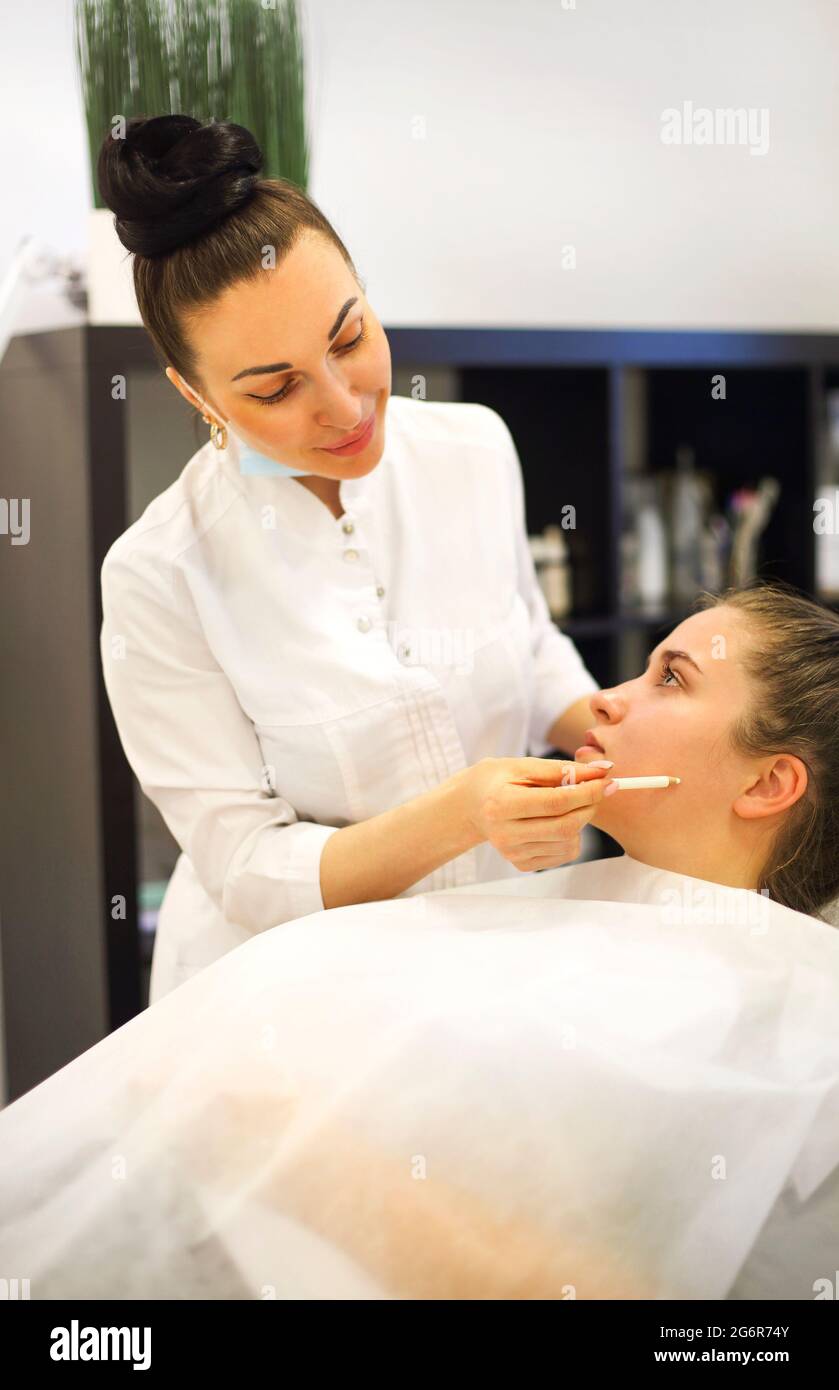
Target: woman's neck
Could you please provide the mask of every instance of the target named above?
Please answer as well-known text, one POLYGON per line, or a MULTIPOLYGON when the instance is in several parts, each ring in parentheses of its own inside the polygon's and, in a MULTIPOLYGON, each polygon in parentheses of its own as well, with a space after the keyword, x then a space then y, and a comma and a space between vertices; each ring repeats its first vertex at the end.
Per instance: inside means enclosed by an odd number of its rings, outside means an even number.
POLYGON ((658 845, 654 847, 636 846, 628 843, 622 846, 630 857, 649 866, 733 888, 742 888, 757 891, 760 870, 765 861, 765 852, 762 848, 760 853, 733 853, 730 844, 719 850, 708 844, 690 845, 658 845))
POLYGON ((320 499, 337 520, 344 514, 340 499, 340 480, 326 478, 316 475, 309 475, 305 477, 299 477, 294 480, 300 484, 320 499))

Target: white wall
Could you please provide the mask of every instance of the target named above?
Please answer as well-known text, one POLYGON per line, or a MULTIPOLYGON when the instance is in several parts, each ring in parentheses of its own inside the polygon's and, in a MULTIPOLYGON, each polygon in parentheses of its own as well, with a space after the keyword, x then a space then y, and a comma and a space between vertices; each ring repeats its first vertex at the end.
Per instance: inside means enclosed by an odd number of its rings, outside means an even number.
POLYGON ((322 1, 311 8, 318 20, 314 58, 321 91, 315 188, 359 261, 380 316, 389 324, 461 323, 522 325, 835 328, 839 323, 839 6, 835 0, 648 0, 581 0, 569 11, 557 0, 438 0, 418 6, 394 0, 367 0, 349 6, 322 1), (666 146, 661 143, 661 112, 689 100, 706 107, 769 107, 770 149, 764 157, 735 146, 666 146), (559 247, 576 246, 577 270, 560 269, 559 247), (414 115, 426 116, 426 140, 410 138, 414 115))
MULTIPOLYGON (((839 6, 835 0, 657 0, 631 5, 622 0, 509 0, 302 0, 309 57, 314 196, 343 236, 367 281, 372 301, 385 324, 469 324, 804 328, 832 330, 839 326, 839 103, 839 6), (683 104, 769 110, 769 153, 753 156, 746 145, 668 146, 661 143, 661 112, 683 104), (561 246, 575 246, 577 269, 561 269, 561 246), (413 138, 417 117, 425 120, 425 138, 413 138)), ((24 230, 32 230, 60 251, 85 256, 90 179, 73 59, 70 0, 40 0, 34 24, 32 7, 2 7, 3 79, 0 95, 5 194, 14 189, 0 235, 0 271, 24 230)))

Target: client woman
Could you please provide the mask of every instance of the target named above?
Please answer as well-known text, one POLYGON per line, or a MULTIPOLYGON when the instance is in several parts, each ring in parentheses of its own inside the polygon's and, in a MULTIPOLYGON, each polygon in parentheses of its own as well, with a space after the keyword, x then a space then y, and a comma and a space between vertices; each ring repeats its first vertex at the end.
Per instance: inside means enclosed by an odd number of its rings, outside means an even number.
POLYGON ((614 762, 614 777, 658 773, 679 776, 680 784, 663 790, 619 791, 598 803, 591 822, 613 836, 631 857, 648 865, 720 884, 763 891, 780 904, 815 917, 839 892, 839 615, 777 581, 699 598, 696 608, 651 655, 643 674, 591 697, 596 747, 578 750, 576 759, 607 757, 614 762))
MULTIPOLYGON (((611 689, 600 690, 589 698, 593 719, 587 743, 575 751, 575 763, 611 763, 605 783, 580 786, 587 803, 562 816, 563 834, 578 837, 587 822, 609 833, 626 851, 622 858, 571 865, 533 880, 530 890, 519 882, 478 886, 478 890, 574 896, 587 884, 613 901, 635 901, 638 886, 655 868, 718 885, 759 891, 777 903, 817 918, 839 891, 839 615, 780 581, 756 582, 747 587, 698 597, 693 612, 650 654, 644 673, 611 689), (663 789, 609 789, 615 778, 658 774, 679 777, 679 783, 663 789)), ((539 759, 487 759, 479 765, 485 783, 471 824, 509 858, 514 854, 516 776, 539 768, 539 759)))
POLYGON ((563 867, 523 881, 540 887, 542 902, 518 896, 511 881, 329 909, 264 932, 215 963, 0 1113, 0 1242, 8 1267, 28 1271, 32 1297, 649 1298, 825 1297, 839 1240, 839 935, 818 916, 838 891, 837 812, 839 793, 839 616, 781 585, 757 585, 701 602, 655 651, 643 675, 591 697, 597 738, 619 775, 668 773, 682 780, 666 790, 618 791, 581 812, 624 845, 625 857, 563 867), (686 898, 698 883, 764 911, 760 931, 731 917, 670 925, 651 908, 666 888, 686 898))

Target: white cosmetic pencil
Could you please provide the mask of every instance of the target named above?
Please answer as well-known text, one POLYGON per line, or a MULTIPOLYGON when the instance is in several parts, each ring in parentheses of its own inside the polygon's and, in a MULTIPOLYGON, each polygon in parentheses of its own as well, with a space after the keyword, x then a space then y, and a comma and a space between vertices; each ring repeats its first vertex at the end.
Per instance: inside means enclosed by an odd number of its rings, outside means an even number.
POLYGON ((617 777, 612 779, 612 785, 619 789, 632 789, 663 788, 672 785, 679 784, 681 779, 675 776, 662 776, 617 777))

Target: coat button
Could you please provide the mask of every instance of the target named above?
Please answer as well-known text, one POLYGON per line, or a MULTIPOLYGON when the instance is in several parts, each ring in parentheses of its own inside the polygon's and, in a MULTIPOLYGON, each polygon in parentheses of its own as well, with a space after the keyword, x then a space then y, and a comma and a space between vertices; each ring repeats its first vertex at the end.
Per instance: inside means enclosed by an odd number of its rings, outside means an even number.
POLYGON ((369 631, 371 624, 370 618, 366 616, 363 616, 358 619, 357 624, 358 629, 363 632, 369 631))
POLYGON ((358 551, 354 549, 346 549, 343 553, 345 561, 353 561, 358 559, 358 551))
POLYGON ((349 534, 353 533, 354 529, 354 523, 346 521, 342 525, 342 529, 344 533, 349 534))
POLYGON ((383 586, 379 585, 376 590, 377 596, 381 598, 385 593, 385 589, 383 586))
POLYGON ((398 654, 400 659, 404 660, 410 657, 411 649, 409 645, 403 642, 398 649, 398 654))

